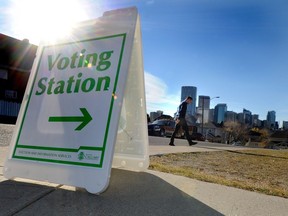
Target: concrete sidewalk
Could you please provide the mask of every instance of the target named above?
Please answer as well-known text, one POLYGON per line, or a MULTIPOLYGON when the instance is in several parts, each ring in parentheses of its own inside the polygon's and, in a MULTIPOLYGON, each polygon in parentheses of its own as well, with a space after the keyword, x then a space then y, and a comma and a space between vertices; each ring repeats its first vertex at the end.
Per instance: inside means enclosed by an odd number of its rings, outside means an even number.
MULTIPOLYGON (((100 195, 93 195, 81 190, 78 190, 73 187, 42 182, 17 179, 13 181, 7 180, 3 177, 3 163, 8 151, 8 147, 0 147, 0 216, 13 215, 50 215, 64 215, 81 216, 92 215, 166 215, 249 215, 287 215, 288 209, 288 199, 266 195, 233 188, 199 181, 183 177, 149 170, 146 172, 135 172, 117 169, 112 169, 110 184, 106 192, 100 195)), ((154 141, 150 139, 150 154, 157 154, 162 148, 177 152, 187 148, 190 151, 204 149, 200 144, 192 147, 187 147, 178 140, 178 146, 173 147, 161 145, 151 145, 154 141), (153 151, 157 148, 157 152, 153 151)))

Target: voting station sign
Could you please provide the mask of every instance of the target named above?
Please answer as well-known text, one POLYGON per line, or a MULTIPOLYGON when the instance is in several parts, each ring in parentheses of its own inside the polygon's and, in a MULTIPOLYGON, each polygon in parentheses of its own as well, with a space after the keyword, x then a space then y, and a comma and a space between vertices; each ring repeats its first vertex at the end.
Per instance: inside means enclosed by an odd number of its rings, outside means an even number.
POLYGON ((126 34, 120 34, 69 43, 43 47, 35 78, 29 95, 28 104, 24 113, 24 118, 21 126, 14 153, 13 158, 51 162, 55 163, 72 164, 82 166, 87 166, 102 167, 104 154, 109 130, 114 101, 116 97, 117 82, 121 66, 121 58, 123 55, 126 34), (33 130, 33 136, 30 135, 33 130))
POLYGON ((117 136, 118 124, 121 111, 128 71, 130 67, 130 62, 136 25, 138 17, 136 8, 129 8, 111 12, 101 18, 101 22, 92 22, 76 30, 72 39, 62 41, 53 45, 45 44, 38 49, 37 57, 34 63, 25 96, 17 122, 17 129, 12 138, 12 149, 5 166, 4 173, 7 178, 20 177, 42 180, 85 188, 92 193, 103 192, 109 183, 110 172, 113 156, 113 151, 117 136))

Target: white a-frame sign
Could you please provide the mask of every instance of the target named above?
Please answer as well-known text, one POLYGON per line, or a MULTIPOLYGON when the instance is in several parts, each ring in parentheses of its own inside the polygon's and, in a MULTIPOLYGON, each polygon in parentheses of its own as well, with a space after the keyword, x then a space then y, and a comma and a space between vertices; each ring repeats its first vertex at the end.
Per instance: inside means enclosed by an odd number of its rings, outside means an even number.
POLYGON ((19 177, 81 187, 92 193, 99 193, 105 190, 109 183, 112 161, 114 167, 120 167, 131 168, 135 170, 145 170, 149 164, 146 107, 145 100, 140 21, 136 7, 106 12, 98 19, 79 24, 69 38, 59 41, 53 45, 42 43, 38 50, 21 108, 10 147, 10 153, 5 164, 4 171, 5 177, 9 179, 19 177))

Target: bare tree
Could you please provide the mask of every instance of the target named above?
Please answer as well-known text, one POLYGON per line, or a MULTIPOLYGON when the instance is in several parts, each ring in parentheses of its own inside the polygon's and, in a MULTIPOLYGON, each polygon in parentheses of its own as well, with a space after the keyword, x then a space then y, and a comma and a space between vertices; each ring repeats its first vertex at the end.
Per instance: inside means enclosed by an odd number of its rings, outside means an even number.
POLYGON ((261 145, 264 147, 268 146, 269 142, 270 135, 270 131, 266 128, 262 128, 264 129, 259 130, 261 142, 261 145))
POLYGON ((228 121, 224 123, 224 129, 226 133, 227 142, 230 143, 234 141, 239 141, 243 143, 248 139, 248 133, 247 126, 239 123, 238 122, 228 121))

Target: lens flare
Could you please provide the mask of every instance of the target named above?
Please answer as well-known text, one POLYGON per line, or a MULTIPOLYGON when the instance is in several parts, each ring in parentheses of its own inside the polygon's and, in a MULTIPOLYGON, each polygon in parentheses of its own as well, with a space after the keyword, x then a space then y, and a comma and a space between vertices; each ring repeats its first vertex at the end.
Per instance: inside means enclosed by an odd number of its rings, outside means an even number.
POLYGON ((83 7, 81 6, 80 1, 74 0, 42 0, 44 1, 28 0, 23 1, 21 0, 13 0, 11 4, 9 12, 12 29, 13 33, 20 36, 28 39, 32 43, 37 44, 41 41, 45 41, 52 42, 59 38, 67 36, 69 34, 71 27, 76 23, 88 19, 88 17, 83 7))

